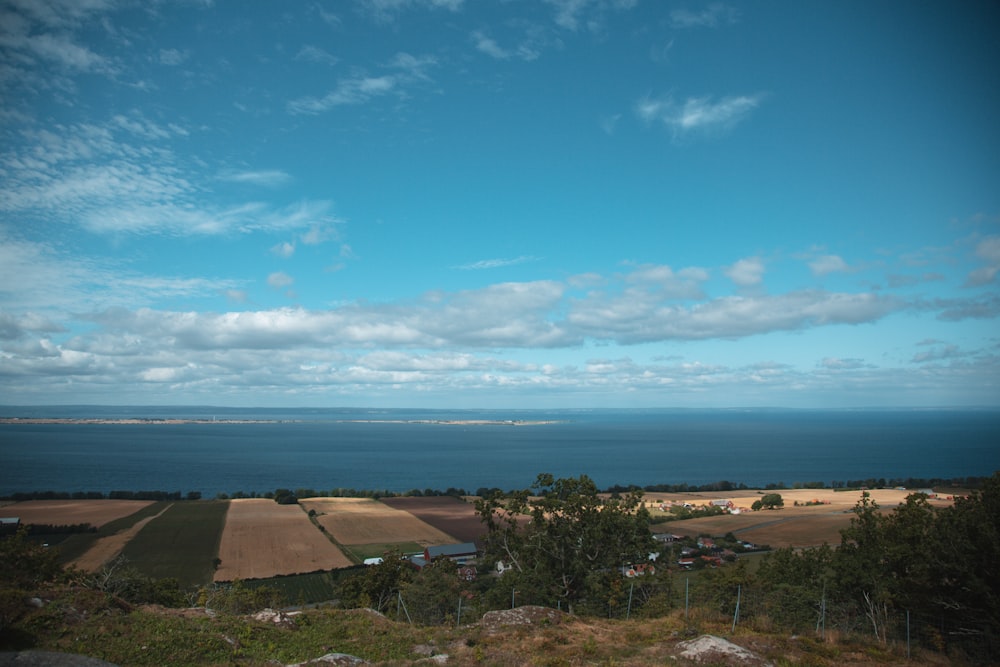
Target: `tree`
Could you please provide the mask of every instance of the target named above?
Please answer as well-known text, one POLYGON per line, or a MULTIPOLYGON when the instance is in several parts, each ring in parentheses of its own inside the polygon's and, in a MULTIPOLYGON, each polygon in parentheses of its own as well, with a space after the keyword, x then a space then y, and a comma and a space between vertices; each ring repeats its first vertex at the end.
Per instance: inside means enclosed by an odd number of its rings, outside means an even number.
POLYGON ((625 565, 646 561, 655 546, 649 527, 651 517, 642 505, 642 491, 636 490, 617 498, 603 499, 589 476, 556 479, 550 474, 542 473, 530 489, 503 494, 498 493, 477 501, 476 511, 486 526, 485 549, 488 558, 502 561, 511 568, 504 580, 512 584, 511 590, 520 589, 537 603, 563 607, 572 612, 573 605, 595 592, 587 584, 602 578, 591 576, 596 572, 621 571, 625 565))
POLYGON ((368 607, 383 613, 389 609, 396 600, 400 590, 410 579, 413 573, 412 567, 399 551, 394 550, 384 554, 381 563, 366 567, 362 574, 348 578, 341 584, 340 595, 342 604, 347 607, 368 607))
POLYGON ((27 526, 21 525, 14 534, 0 538, 0 632, 24 614, 26 609, 25 600, 37 593, 39 587, 59 580, 66 575, 58 561, 56 552, 29 539, 27 526))
POLYGON ((783 507, 784 503, 782 496, 777 493, 770 493, 764 495, 760 500, 762 507, 766 509, 774 509, 783 507))

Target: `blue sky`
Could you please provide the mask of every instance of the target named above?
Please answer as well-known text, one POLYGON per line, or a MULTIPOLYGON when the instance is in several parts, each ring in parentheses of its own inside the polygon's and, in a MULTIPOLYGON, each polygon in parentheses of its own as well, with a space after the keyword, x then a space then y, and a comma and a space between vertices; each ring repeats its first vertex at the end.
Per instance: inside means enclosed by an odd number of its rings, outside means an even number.
POLYGON ((715 2, 631 0, 354 0, 269 3, 95 0, 0 0, 0 404, 62 403, 432 407, 712 407, 999 406, 1000 352, 1000 12, 994 2, 715 2))

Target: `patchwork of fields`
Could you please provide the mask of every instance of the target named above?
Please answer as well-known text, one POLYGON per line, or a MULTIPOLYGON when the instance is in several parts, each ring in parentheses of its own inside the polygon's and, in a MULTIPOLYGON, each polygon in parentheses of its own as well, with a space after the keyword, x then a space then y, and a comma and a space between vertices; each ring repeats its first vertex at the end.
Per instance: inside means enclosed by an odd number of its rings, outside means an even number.
POLYGON ((312 524, 303 509, 296 505, 280 505, 269 499, 239 499, 230 501, 219 549, 220 564, 214 575, 214 581, 232 581, 238 579, 270 578, 276 576, 342 568, 353 564, 347 556, 312 524))
MULTIPOLYGON (((64 525, 88 523, 100 529, 95 533, 74 534, 58 545, 66 561, 86 571, 96 571, 121 554, 131 567, 153 578, 175 577, 185 586, 200 586, 214 582, 268 578, 336 570, 360 563, 363 559, 395 549, 405 553, 419 551, 429 545, 479 541, 483 531, 472 503, 449 497, 408 497, 377 500, 356 498, 306 498, 297 505, 280 505, 269 499, 160 502, 103 500, 29 501, 0 506, 0 517, 19 517, 23 523, 64 525)), ((839 544, 839 530, 848 526, 861 492, 835 492, 828 490, 781 490, 785 509, 657 523, 668 516, 670 503, 706 504, 724 497, 707 494, 649 494, 645 497, 657 531, 686 535, 720 535, 731 532, 743 540, 775 547, 839 544)), ((870 493, 879 505, 888 509, 905 500, 908 490, 875 490, 870 493)), ((730 498, 736 507, 748 507, 763 493, 742 491, 730 498)))

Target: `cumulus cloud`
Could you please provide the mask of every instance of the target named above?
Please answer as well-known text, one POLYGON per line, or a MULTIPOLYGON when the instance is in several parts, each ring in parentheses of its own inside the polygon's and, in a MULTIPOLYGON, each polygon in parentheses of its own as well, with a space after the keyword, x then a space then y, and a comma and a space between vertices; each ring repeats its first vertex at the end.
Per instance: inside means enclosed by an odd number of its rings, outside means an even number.
POLYGON ((573 330, 592 338, 611 340, 624 344, 669 340, 734 339, 778 331, 791 331, 838 324, 858 324, 876 321, 904 306, 893 299, 870 294, 829 293, 818 289, 773 296, 741 297, 722 297, 688 306, 672 305, 651 297, 647 292, 642 299, 626 292, 627 298, 595 296, 575 304, 567 319, 573 330))
POLYGON ((1000 236, 990 236, 978 241, 975 250, 975 256, 987 264, 975 269, 968 274, 965 285, 969 287, 975 287, 989 284, 994 282, 1000 269, 1000 236))
POLYGON ((846 262, 838 255, 823 255, 809 262, 810 269, 816 276, 824 276, 831 273, 840 272, 846 272, 851 269, 846 262))
POLYGON ((269 286, 278 289, 288 287, 294 283, 294 279, 286 273, 278 271, 280 272, 274 272, 268 275, 267 282, 269 286))
POLYGON ((739 260, 732 265, 725 269, 725 273, 733 282, 742 287, 750 287, 758 285, 762 282, 765 271, 765 266, 763 261, 758 257, 751 257, 739 260))

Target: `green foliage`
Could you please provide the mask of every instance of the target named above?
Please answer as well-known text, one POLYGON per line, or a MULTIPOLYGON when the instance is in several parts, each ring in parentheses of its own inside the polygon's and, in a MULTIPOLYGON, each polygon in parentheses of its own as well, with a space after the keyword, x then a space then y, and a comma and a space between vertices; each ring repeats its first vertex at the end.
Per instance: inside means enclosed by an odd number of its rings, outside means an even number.
POLYGON ((774 509, 784 507, 784 502, 782 496, 777 493, 770 493, 765 495, 759 500, 764 509, 774 509))
POLYGON ((125 556, 119 556, 85 581, 89 586, 106 594, 134 604, 146 603, 157 604, 169 607, 181 607, 187 605, 188 599, 175 578, 155 579, 143 575, 134 568, 129 566, 125 556))
POLYGON ((457 564, 443 557, 426 566, 401 585, 401 593, 411 620, 416 623, 428 625, 452 624, 456 621, 459 599, 462 593, 462 583, 457 576, 457 564))
POLYGON ((815 628, 820 620, 826 597, 832 593, 832 570, 833 550, 827 546, 797 552, 790 548, 776 550, 762 559, 756 573, 758 585, 766 593, 764 598, 765 612, 784 627, 799 632, 815 628))
POLYGON ((26 526, 20 526, 14 534, 0 538, 0 634, 25 613, 25 600, 33 594, 42 585, 51 583, 63 578, 64 574, 55 552, 30 539, 26 526))
POLYGON ((339 589, 341 604, 346 607, 367 607, 383 613, 394 607, 401 589, 413 575, 413 568, 398 551, 384 553, 382 562, 376 565, 368 566, 358 575, 344 579, 341 583, 339 589))
POLYGON ((285 602, 280 592, 276 588, 268 586, 249 586, 239 580, 226 584, 216 584, 200 590, 198 600, 199 605, 220 612, 232 614, 249 614, 268 608, 277 608, 282 606, 285 602))
POLYGON ((656 549, 650 531, 650 516, 642 504, 642 491, 632 491, 623 496, 602 499, 595 484, 589 477, 555 479, 551 474, 540 474, 530 489, 492 496, 478 501, 475 509, 487 527, 486 556, 488 562, 503 561, 513 569, 504 576, 504 583, 531 593, 538 602, 572 611, 574 604, 592 595, 601 595, 594 589, 592 572, 612 570, 620 572, 623 565, 645 561, 649 553, 656 549))

